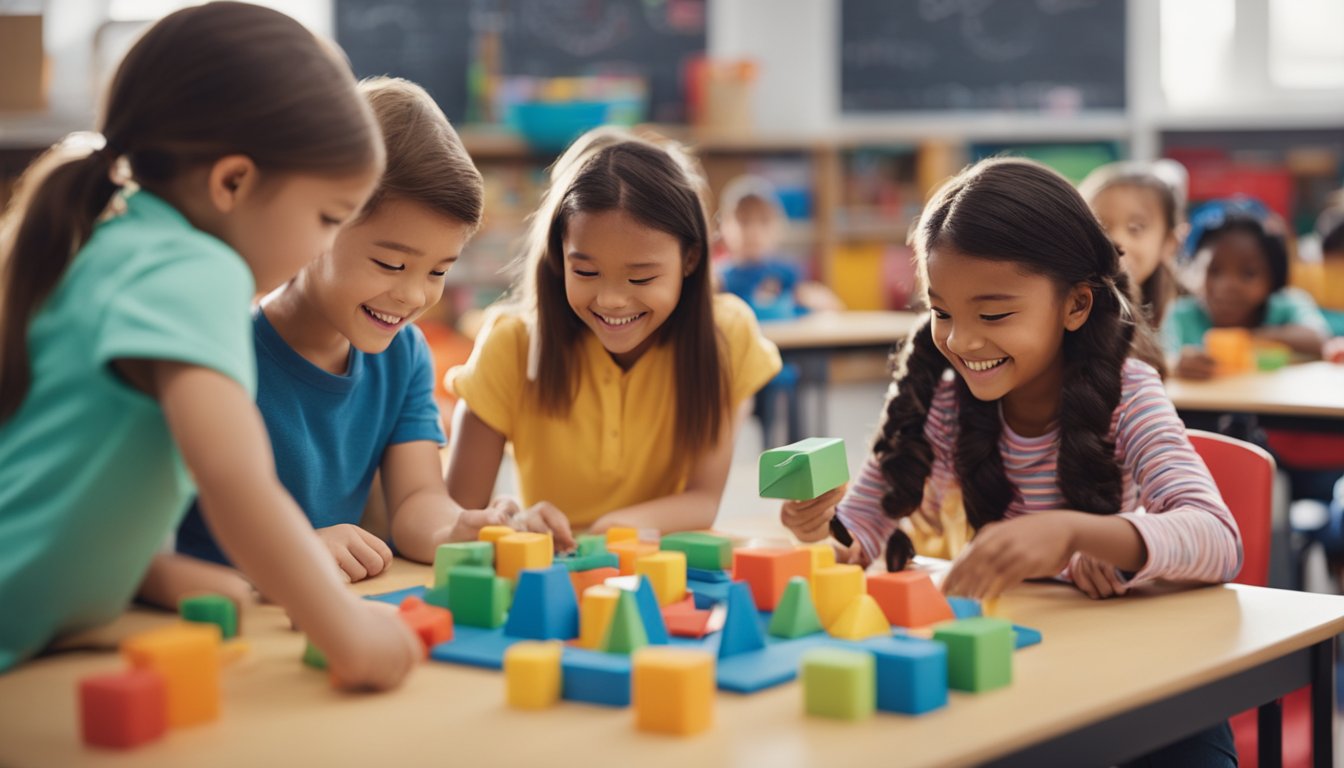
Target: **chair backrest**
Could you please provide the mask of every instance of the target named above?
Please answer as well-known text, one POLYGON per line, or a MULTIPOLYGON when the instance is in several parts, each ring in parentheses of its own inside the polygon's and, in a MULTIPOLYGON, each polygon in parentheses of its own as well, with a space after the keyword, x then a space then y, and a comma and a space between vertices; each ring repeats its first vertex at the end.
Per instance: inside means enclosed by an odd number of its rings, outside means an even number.
POLYGON ((1189 430, 1190 441, 1207 466, 1222 496, 1238 525, 1242 537, 1244 556, 1242 569, 1234 582, 1254 586, 1266 586, 1268 578, 1275 463, 1273 457, 1263 449, 1250 443, 1218 434, 1196 430, 1189 430))

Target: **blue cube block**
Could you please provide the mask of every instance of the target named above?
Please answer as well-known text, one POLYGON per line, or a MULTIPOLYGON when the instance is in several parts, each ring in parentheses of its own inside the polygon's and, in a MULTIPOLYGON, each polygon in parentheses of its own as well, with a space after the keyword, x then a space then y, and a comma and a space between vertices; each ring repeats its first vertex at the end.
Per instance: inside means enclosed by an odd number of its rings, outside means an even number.
POLYGON ((563 650, 562 663, 562 699, 616 707, 629 707, 631 696, 631 664, 629 656, 597 652, 568 647, 563 650))
POLYGON ((878 710, 914 715, 925 713, 945 706, 948 700, 947 648, 943 643, 919 638, 899 638, 893 637, 864 642, 863 647, 873 653, 876 659, 877 705, 878 710))

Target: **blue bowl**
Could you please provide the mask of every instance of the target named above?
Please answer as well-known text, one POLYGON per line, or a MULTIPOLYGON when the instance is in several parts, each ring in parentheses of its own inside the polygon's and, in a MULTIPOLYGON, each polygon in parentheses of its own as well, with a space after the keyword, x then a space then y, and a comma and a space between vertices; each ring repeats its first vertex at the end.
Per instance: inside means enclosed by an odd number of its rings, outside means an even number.
POLYGON ((575 139, 588 130, 606 124, 611 104, 604 102, 574 101, 570 102, 532 102, 520 103, 513 106, 511 115, 514 126, 533 149, 543 152, 561 152, 575 139))

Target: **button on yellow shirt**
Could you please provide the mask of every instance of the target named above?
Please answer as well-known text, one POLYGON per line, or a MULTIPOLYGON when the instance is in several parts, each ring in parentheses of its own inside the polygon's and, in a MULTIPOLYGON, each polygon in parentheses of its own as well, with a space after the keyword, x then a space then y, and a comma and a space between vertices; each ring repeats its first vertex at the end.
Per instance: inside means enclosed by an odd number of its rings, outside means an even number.
MULTIPOLYGON (((522 317, 499 314, 482 330, 469 361, 446 374, 449 388, 470 407, 473 413, 511 442, 523 504, 530 505, 544 500, 555 504, 575 525, 589 525, 607 512, 684 491, 692 458, 673 454, 676 400, 673 349, 667 343, 650 348, 627 372, 620 368, 593 333, 585 330, 575 350, 582 356, 577 393, 568 416, 560 417, 544 414, 527 379, 530 332, 522 317)), ((753 395, 778 373, 782 365, 775 345, 762 337, 752 311, 736 296, 717 294, 713 307, 734 408, 753 395)))

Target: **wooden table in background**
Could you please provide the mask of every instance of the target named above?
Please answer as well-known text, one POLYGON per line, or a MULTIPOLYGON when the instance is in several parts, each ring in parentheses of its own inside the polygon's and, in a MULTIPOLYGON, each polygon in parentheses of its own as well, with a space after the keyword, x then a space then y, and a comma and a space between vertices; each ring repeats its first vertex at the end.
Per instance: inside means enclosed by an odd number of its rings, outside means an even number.
POLYGON ((919 313, 899 311, 840 311, 812 313, 794 320, 761 322, 761 329, 764 336, 773 342, 783 351, 832 352, 848 350, 888 350, 897 342, 903 340, 923 315, 919 313))
POLYGON ((1166 390, 1177 410, 1191 421, 1205 420, 1229 413, 1254 415, 1263 427, 1323 432, 1344 432, 1344 366, 1325 362, 1312 362, 1289 366, 1273 371, 1242 374, 1197 381, 1169 378, 1166 383, 1166 390))

